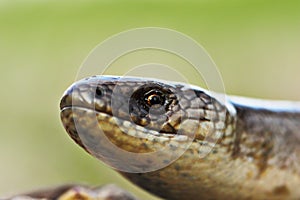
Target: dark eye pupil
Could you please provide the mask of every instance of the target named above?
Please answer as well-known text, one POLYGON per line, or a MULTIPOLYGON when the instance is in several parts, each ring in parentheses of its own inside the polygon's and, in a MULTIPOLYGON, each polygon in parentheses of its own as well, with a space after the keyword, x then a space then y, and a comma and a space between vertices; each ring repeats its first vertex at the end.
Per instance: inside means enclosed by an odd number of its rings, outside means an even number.
POLYGON ((147 100, 149 105, 153 105, 162 104, 162 101, 160 96, 155 94, 151 95, 150 95, 147 100))
POLYGON ((98 97, 103 95, 102 89, 98 87, 96 89, 96 94, 98 97))

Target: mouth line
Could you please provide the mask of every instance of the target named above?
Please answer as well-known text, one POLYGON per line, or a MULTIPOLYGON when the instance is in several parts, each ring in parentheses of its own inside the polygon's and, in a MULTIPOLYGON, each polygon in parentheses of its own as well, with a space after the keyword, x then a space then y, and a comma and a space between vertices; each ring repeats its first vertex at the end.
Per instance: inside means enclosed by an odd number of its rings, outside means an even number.
POLYGON ((64 112, 62 111, 70 109, 72 110, 75 109, 79 109, 83 110, 92 111, 99 113, 103 113, 102 112, 95 110, 92 109, 88 107, 73 105, 65 105, 67 106, 63 106, 60 110, 60 112, 64 112))
POLYGON ((75 105, 66 104, 68 105, 65 105, 60 108, 60 112, 64 112, 62 111, 69 109, 71 110, 75 109, 79 109, 89 111, 100 114, 105 114, 109 116, 113 117, 113 115, 107 112, 101 110, 97 110, 95 106, 89 106, 79 105, 73 104, 75 105))
MULTIPOLYGON (((149 129, 146 128, 140 125, 134 123, 125 119, 120 118, 112 115, 108 113, 96 110, 88 107, 72 105, 65 105, 67 106, 63 106, 60 110, 61 113, 65 111, 66 110, 83 110, 89 112, 93 112, 99 115, 104 117, 102 118, 114 118, 115 120, 116 121, 121 124, 125 122, 127 122, 134 126, 136 131, 138 131, 140 133, 138 138, 147 138, 145 139, 153 138, 151 139, 155 138, 166 139, 166 140, 175 139, 179 141, 186 141, 188 138, 188 136, 184 135, 178 135, 175 133, 160 132, 155 130, 149 129)), ((130 136, 137 137, 136 135, 131 135, 129 130, 129 132, 126 132, 126 134, 130 136)))

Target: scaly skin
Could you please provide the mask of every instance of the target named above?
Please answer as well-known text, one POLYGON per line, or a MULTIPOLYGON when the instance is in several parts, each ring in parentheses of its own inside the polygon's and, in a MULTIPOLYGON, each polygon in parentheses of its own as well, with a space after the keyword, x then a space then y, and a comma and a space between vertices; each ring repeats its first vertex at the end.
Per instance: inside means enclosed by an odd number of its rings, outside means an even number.
MULTIPOLYGON (((95 76, 75 83, 66 92, 61 101, 61 118, 66 130, 71 137, 90 154, 109 164, 134 183, 154 194, 167 199, 296 199, 300 199, 300 169, 299 165, 300 161, 300 105, 295 103, 287 108, 254 107, 236 99, 208 92, 195 86, 148 79, 111 77, 107 76, 95 76)), ((267 104, 291 104, 287 102, 279 103, 268 101, 267 104)))

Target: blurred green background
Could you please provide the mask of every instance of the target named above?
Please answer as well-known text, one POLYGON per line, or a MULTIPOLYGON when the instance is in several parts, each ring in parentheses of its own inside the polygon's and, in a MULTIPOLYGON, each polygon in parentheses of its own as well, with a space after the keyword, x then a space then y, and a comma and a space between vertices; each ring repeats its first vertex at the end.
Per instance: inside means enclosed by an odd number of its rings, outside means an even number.
POLYGON ((169 28, 185 33, 204 46, 216 63, 222 75, 227 93, 256 97, 300 100, 299 86, 300 62, 300 1, 292 1, 220 0, 180 1, 90 1, 18 1, 0 0, 0 84, 1 88, 0 121, 0 197, 11 194, 42 187, 73 182, 94 184, 115 183, 131 191, 143 199, 155 199, 130 184, 110 169, 87 154, 71 141, 63 129, 59 117, 59 99, 66 88, 74 81, 78 68, 91 50, 100 42, 112 35, 128 29, 149 26, 155 26, 169 28))

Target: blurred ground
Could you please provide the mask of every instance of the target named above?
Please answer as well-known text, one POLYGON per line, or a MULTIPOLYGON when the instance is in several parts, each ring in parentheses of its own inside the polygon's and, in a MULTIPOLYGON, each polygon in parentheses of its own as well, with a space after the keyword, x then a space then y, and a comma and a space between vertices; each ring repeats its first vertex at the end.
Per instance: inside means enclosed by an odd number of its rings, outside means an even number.
POLYGON ((91 50, 100 42, 112 35, 131 28, 150 26, 171 28, 189 35, 206 48, 218 66, 223 78, 227 93, 265 98, 274 98, 300 100, 299 86, 300 60, 300 1, 259 1, 253 0, 237 1, 214 0, 190 1, 122 1, 118 2, 104 1, 15 1, 1 0, 0 5, 0 78, 1 93, 0 116, 0 196, 41 187, 59 184, 77 182, 95 184, 116 183, 145 199, 154 199, 130 184, 110 169, 89 156, 70 140, 62 127, 59 117, 59 100, 64 90, 74 81, 78 68, 91 50))

